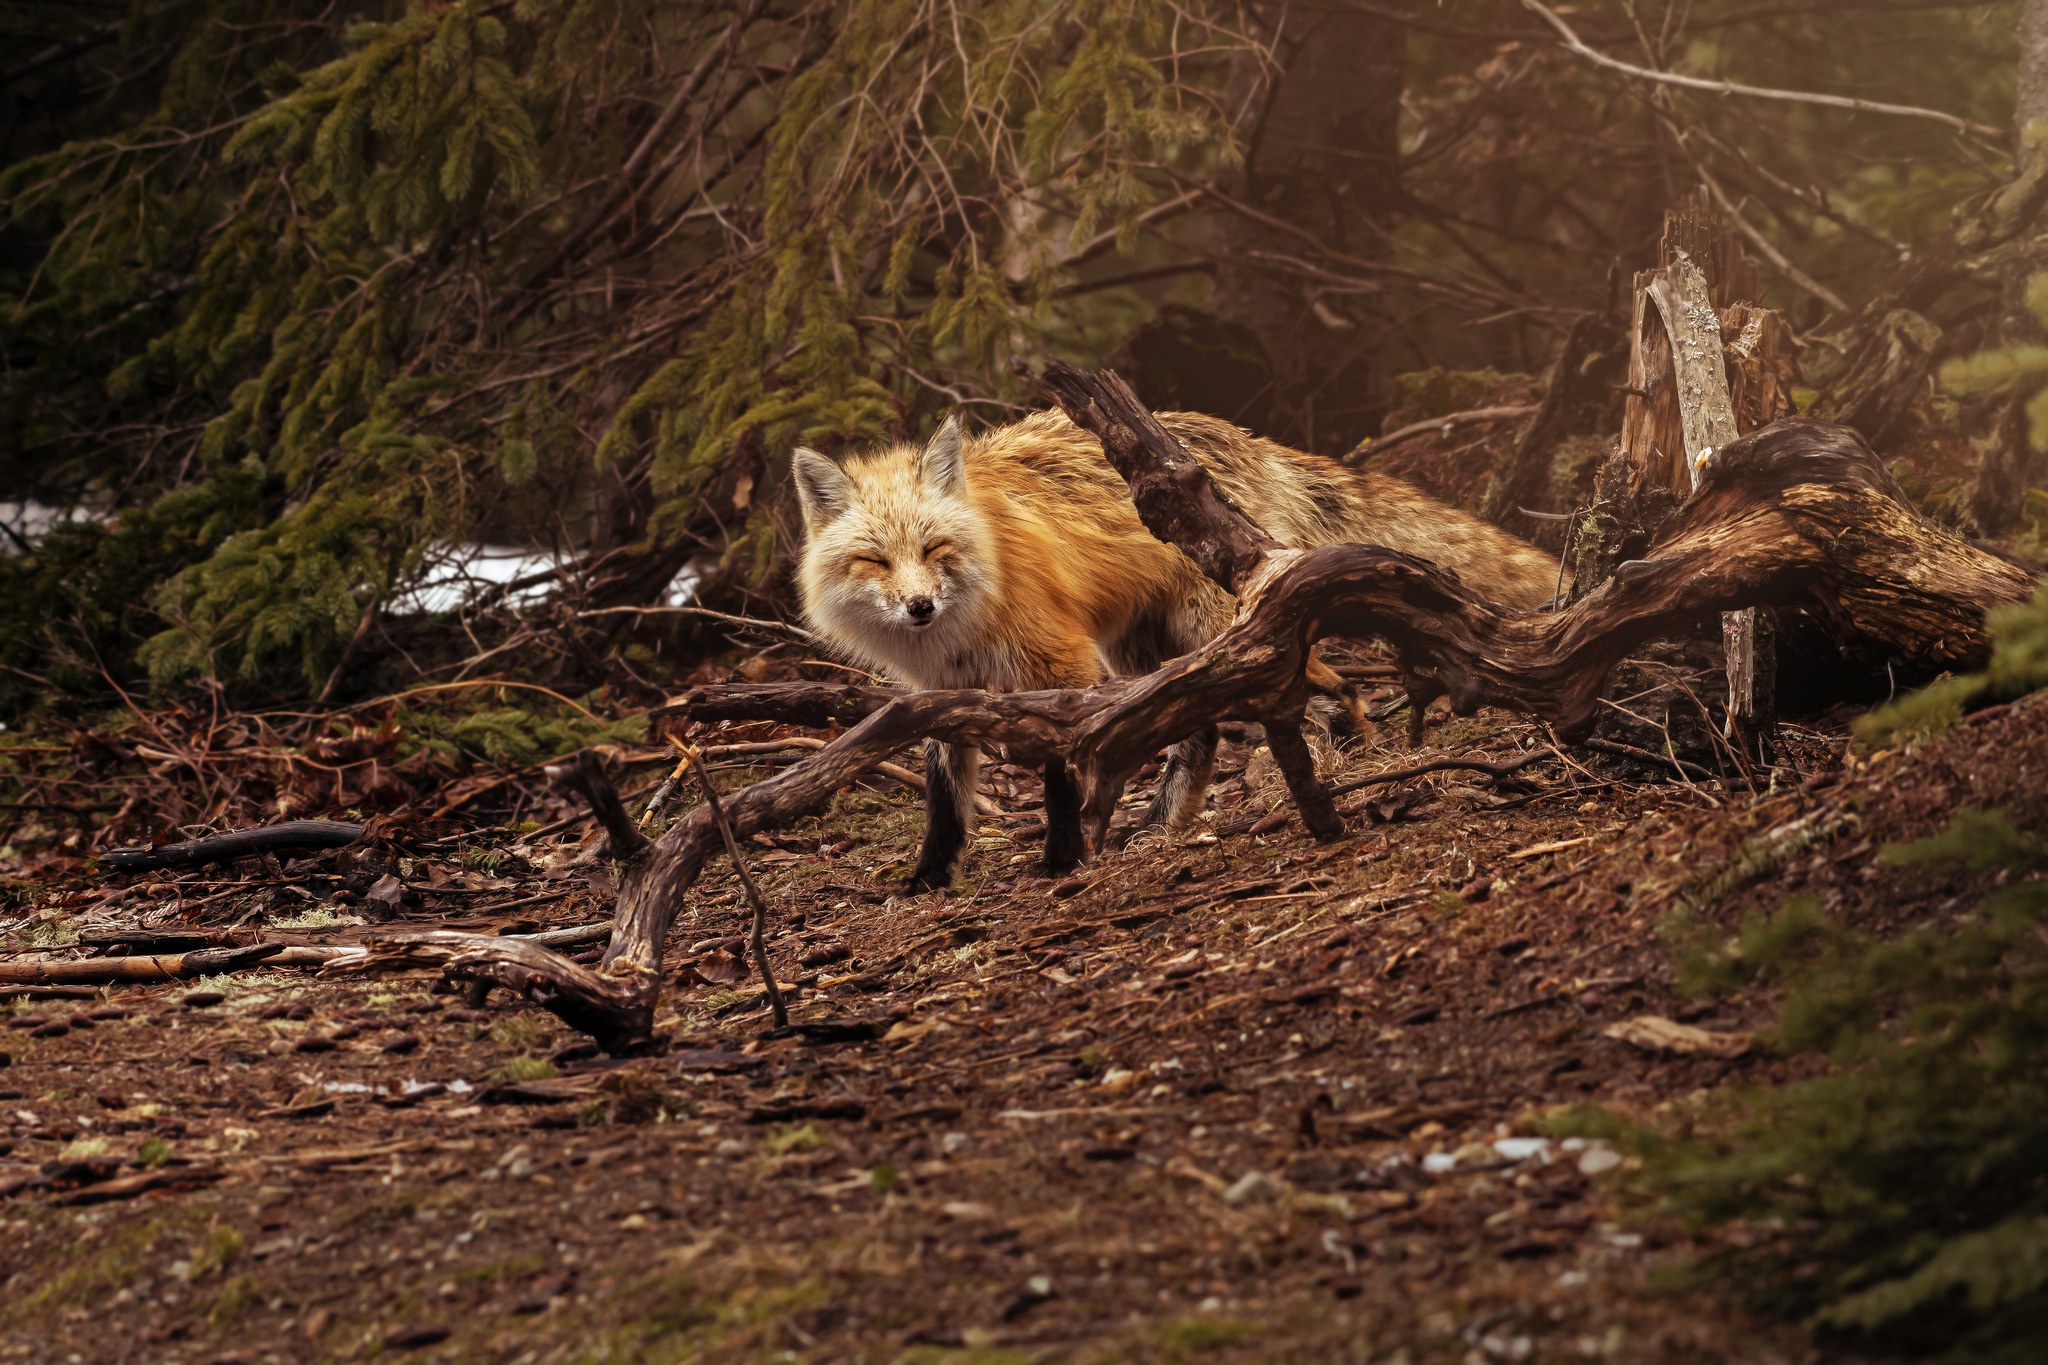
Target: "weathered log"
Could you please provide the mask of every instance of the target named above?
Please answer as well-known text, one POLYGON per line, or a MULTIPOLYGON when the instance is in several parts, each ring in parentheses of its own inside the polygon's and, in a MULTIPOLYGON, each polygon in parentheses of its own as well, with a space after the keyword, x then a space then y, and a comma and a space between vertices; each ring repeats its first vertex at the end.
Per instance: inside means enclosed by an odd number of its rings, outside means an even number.
MULTIPOLYGON (((1386 549, 1347 544, 1266 557, 1239 620, 1212 644, 1145 677, 1119 679, 1090 690, 999 694, 973 690, 842 695, 835 706, 879 704, 812 759, 729 797, 726 811, 738 838, 813 813, 884 758, 919 738, 1008 750, 1025 763, 1065 754, 1081 790, 1084 817, 1099 835, 1129 777, 1165 744, 1213 720, 1268 720, 1300 704, 1307 652, 1324 635, 1385 638, 1409 672, 1431 674, 1461 714, 1492 704, 1543 718, 1569 737, 1587 729, 1610 669, 1643 642, 1750 605, 1801 606, 1842 642, 1884 650, 1921 672, 1977 667, 1988 656, 1984 611, 2032 595, 2028 571, 1957 539, 1912 511, 1890 474, 1852 430, 1793 418, 1721 446, 1704 464, 1698 488, 1668 522, 1653 549, 1565 611, 1515 612, 1483 600, 1453 576, 1386 549)), ((707 806, 696 807, 625 871, 612 947, 594 972, 531 946, 483 936, 447 933, 373 938, 357 968, 431 966, 523 991, 616 1052, 648 1038, 661 977, 661 947, 704 863, 722 840, 707 806)), ((732 688, 704 698, 730 716, 743 713, 749 695, 732 688)), ((754 694, 785 715, 792 695, 786 686, 754 694)))

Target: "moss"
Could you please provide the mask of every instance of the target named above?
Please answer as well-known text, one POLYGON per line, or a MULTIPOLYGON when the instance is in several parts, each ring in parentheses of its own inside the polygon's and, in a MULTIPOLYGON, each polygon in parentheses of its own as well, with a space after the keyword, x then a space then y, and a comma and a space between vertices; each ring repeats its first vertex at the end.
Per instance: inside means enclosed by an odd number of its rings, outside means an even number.
POLYGON ((167 1213, 139 1224, 105 1229, 95 1228, 77 1244, 69 1261, 38 1288, 0 1300, 0 1326, 19 1328, 28 1326, 44 1311, 71 1306, 93 1307, 147 1273, 158 1270, 169 1256, 158 1254, 160 1246, 211 1215, 212 1209, 197 1208, 167 1213))
POLYGON ((510 1059, 493 1073, 505 1081, 517 1083, 554 1079, 558 1073, 554 1064, 544 1059, 521 1055, 510 1059))
POLYGON ((1200 1317, 1186 1319, 1158 1327, 1152 1335, 1159 1348, 1161 1359, 1167 1361, 1181 1360, 1189 1356, 1241 1345, 1252 1335, 1252 1325, 1236 1319, 1200 1317))
POLYGON ((830 1144, 829 1132, 819 1125, 811 1123, 770 1132, 763 1141, 769 1153, 776 1155, 787 1155, 814 1151, 830 1144))

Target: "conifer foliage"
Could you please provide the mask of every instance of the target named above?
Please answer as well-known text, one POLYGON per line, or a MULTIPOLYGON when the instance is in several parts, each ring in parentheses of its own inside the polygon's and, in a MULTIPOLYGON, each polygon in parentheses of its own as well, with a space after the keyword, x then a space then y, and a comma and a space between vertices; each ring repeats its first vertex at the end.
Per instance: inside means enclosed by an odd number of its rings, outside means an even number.
MULTIPOLYGON (((1696 982, 1764 974, 1786 988, 1775 1042, 1787 1052, 1827 1058, 1827 1074, 1782 1090, 1743 1093, 1708 1136, 1670 1144, 1648 1138, 1647 1188, 1697 1225, 1737 1226, 1737 1247, 1707 1264, 1738 1276, 1769 1306, 1894 1349, 1946 1352, 1958 1359, 2034 1360, 2048 1323, 2048 883, 2048 843, 2038 832, 2042 809, 1964 812, 1941 835, 1886 851, 1893 865, 1995 872, 1995 886, 1960 927, 1929 925, 1892 940, 1874 940, 1831 920, 1811 897, 1796 899, 1770 920, 1750 924, 1735 943, 1687 964, 1696 982)), ((1990 676, 2010 692, 2048 684, 2040 646, 2048 634, 2048 596, 2006 614, 1990 676)))
MULTIPOLYGON (((1057 291, 1080 265, 1133 242, 1178 171, 1200 173, 1229 141, 1216 73, 1245 43, 1158 0, 912 5, 886 0, 698 6, 646 0, 482 0, 370 7, 375 17, 343 26, 328 8, 258 0, 190 0, 136 19, 134 64, 172 63, 156 107, 107 110, 98 129, 16 162, 0 182, 17 261, 0 307, 10 439, 51 483, 121 483, 127 518, 39 555, 44 576, 111 572, 113 541, 148 542, 131 578, 95 590, 119 621, 69 614, 12 623, 14 662, 85 674, 146 606, 159 620, 139 657, 153 676, 255 680, 282 667, 316 686, 366 613, 415 578, 439 545, 578 500, 623 502, 615 546, 686 538, 703 487, 736 452, 891 435, 920 408, 996 398, 997 354, 1061 324, 1057 291), (109 400, 133 421, 107 423, 109 400)), ((765 502, 728 494, 713 523, 767 561, 777 529, 765 502)))
MULTIPOLYGON (((1809 327, 1825 298, 1858 296, 1943 235, 1951 208, 2006 181, 2012 162, 1981 130, 2010 117, 2011 5, 1882 8, 1846 24, 1826 5, 1675 4, 1646 27, 1631 10, 1579 16, 1587 40, 1659 69, 1886 97, 1955 112, 1977 129, 1649 85, 1583 61, 1534 13, 1472 5, 1359 6, 1249 6, 1222 0, 365 0, 41 0, 8 9, 0 118, 0 493, 86 514, 61 533, 0 552, 0 709, 193 679, 272 699, 345 690, 372 625, 380 659, 414 658, 383 627, 456 545, 490 540, 557 552, 576 607, 652 602, 688 560, 743 600, 787 560, 786 450, 910 435, 948 408, 1000 422, 1032 401, 1008 374, 1010 358, 1122 362, 1152 319, 1198 317, 1189 347, 1243 343, 1241 419, 1279 389, 1338 455, 1396 404, 1396 374, 1433 367, 1525 383, 1579 314, 1613 307, 1612 280, 1648 258, 1665 204, 1708 176, 1749 228, 1782 247, 1769 301, 1809 327), (1372 47, 1374 79, 1401 85, 1363 98, 1333 35, 1372 47), (1320 394, 1300 355, 1356 392, 1320 394)), ((1978 348, 1987 287, 1962 275, 1914 302, 1964 350, 1978 348)), ((1190 406, 1228 406, 1200 374, 1167 385, 1190 406)), ((1813 347, 1811 382, 1855 346, 1813 347)), ((1588 402, 1586 437, 1606 440, 1612 417, 1588 402)))

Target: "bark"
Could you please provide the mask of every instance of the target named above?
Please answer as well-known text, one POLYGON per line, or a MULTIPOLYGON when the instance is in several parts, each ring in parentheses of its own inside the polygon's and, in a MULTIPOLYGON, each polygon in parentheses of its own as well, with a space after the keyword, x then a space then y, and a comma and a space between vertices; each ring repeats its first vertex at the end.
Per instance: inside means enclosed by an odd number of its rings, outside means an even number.
MULTIPOLYGON (((1619 452, 1602 482, 1616 508, 1606 511, 1607 524, 1594 523, 1610 553, 1605 562, 1580 567, 1604 573, 1619 563, 1626 539, 1653 535, 1672 497, 1690 493, 1697 483, 1702 460, 1740 435, 1792 413, 1791 389, 1799 378, 1797 340, 1779 315, 1750 303, 1761 287, 1757 272, 1734 237, 1720 230, 1703 192, 1694 192, 1667 213, 1662 243, 1663 266, 1638 275, 1628 400, 1619 452)), ((1762 759, 1776 723, 1774 621, 1752 608, 1728 614, 1722 623, 1729 729, 1752 758, 1762 759)))
MULTIPOLYGON (((1430 673, 1462 714, 1493 704, 1547 720, 1569 737, 1589 727, 1609 671, 1639 644, 1750 605, 1801 606, 1843 643, 1884 652, 1922 672, 1976 667, 1988 656, 1984 611, 2032 595, 2028 571, 1960 540, 1914 513, 1890 475, 1855 431, 1806 419, 1786 419, 1719 448, 1650 551, 1563 612, 1510 612, 1480 598, 1453 576, 1386 549, 1350 544, 1266 555, 1245 578, 1240 618, 1218 641, 1145 677, 1120 679, 1090 690, 999 694, 973 690, 914 692, 783 684, 760 688, 695 689, 696 715, 859 718, 849 731, 805 763, 726 798, 726 813, 738 838, 812 814, 883 759, 920 738, 1009 750, 1012 760, 1032 764, 1063 755, 1073 770, 1091 829, 1098 837, 1129 777, 1163 746, 1207 723, 1299 715, 1310 648, 1325 635, 1385 638, 1409 673, 1430 673)), ((611 950, 598 969, 585 969, 533 946, 462 933, 375 937, 350 969, 433 967, 521 990, 618 1053, 648 1039, 661 978, 661 947, 721 834, 702 805, 677 823, 625 872, 611 950)), ((1152 470, 1135 482, 1168 500, 1181 486, 1152 470)), ((1209 539, 1228 546, 1235 530, 1226 515, 1209 539)))

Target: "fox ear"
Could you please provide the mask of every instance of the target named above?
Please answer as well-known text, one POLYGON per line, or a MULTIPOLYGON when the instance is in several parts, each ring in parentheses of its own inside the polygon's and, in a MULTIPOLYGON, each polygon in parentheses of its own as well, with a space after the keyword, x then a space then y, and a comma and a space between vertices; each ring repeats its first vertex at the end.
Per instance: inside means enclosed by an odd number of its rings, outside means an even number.
POLYGON ((919 463, 919 472, 924 483, 936 493, 958 493, 964 486, 964 437, 956 414, 946 419, 922 453, 919 463))
POLYGON ((825 526, 845 512, 851 501, 851 484, 846 474, 829 459, 809 448, 799 447, 792 453, 792 470, 805 523, 809 527, 825 526))

